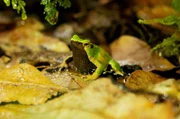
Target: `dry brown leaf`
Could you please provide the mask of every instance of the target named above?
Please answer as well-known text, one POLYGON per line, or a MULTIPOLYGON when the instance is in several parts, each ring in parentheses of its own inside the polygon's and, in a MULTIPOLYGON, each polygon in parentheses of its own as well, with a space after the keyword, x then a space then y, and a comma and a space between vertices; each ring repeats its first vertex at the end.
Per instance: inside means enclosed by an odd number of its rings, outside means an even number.
POLYGON ((126 83, 125 85, 129 88, 133 90, 145 89, 149 86, 153 84, 156 84, 157 83, 165 80, 166 79, 162 77, 151 72, 146 72, 142 70, 139 70, 135 71, 127 78, 126 83))
POLYGON ((66 88, 59 86, 54 83, 40 72, 34 67, 28 64, 19 64, 9 68, 0 69, 0 102, 10 102, 17 101, 22 104, 41 104, 45 102, 50 98, 53 96, 55 96, 59 93, 57 92, 63 93, 68 91, 66 88))
POLYGON ((124 93, 114 85, 113 85, 109 79, 105 79, 101 78, 91 83, 90 85, 83 89, 70 92, 48 102, 44 104, 36 106, 32 106, 14 105, 16 104, 0 106, 0 118, 7 119, 12 119, 16 118, 23 119, 21 118, 32 119, 39 119, 41 118, 46 119, 50 119, 54 118, 59 119, 93 119, 121 119, 119 118, 128 119, 155 119, 173 119, 174 113, 172 107, 169 103, 154 104, 149 101, 145 98, 141 96, 137 96, 131 93, 124 93))
POLYGON ((163 70, 164 69, 170 69, 174 67, 169 61, 164 58, 160 57, 159 55, 155 53, 151 53, 151 48, 146 43, 139 39, 135 37, 131 36, 126 36, 126 35, 120 37, 110 45, 112 57, 116 60, 118 60, 122 65, 125 64, 136 64, 140 65, 143 69, 143 70, 147 71, 155 69, 163 70))

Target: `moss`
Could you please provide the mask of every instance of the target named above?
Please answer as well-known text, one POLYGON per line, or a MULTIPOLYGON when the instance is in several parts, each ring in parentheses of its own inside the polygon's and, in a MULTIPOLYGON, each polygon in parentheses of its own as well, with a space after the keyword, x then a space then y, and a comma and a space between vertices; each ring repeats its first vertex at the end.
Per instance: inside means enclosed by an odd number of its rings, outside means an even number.
MULTIPOLYGON (((68 0, 41 0, 41 3, 40 4, 44 5, 44 13, 46 14, 45 18, 49 23, 53 25, 57 23, 58 19, 59 10, 58 12, 57 7, 59 6, 63 6, 61 7, 67 8, 71 6, 71 2, 68 0)), ((21 13, 21 16, 23 20, 27 19, 26 10, 25 11, 26 2, 25 4, 24 0, 4 0, 4 2, 6 5, 6 6, 10 7, 8 6, 12 6, 13 9, 17 10, 17 13, 21 13)))
POLYGON ((180 38, 174 35, 171 35, 173 36, 167 38, 163 40, 163 42, 155 46, 152 50, 153 51, 157 51, 162 55, 167 57, 174 56, 179 56, 180 54, 180 38))

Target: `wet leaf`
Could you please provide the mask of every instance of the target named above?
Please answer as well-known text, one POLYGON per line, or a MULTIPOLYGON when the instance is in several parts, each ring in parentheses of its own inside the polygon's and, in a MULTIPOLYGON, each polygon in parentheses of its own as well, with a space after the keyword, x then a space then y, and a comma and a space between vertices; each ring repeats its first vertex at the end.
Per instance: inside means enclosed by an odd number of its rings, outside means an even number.
POLYGON ((151 72, 146 72, 142 70, 138 70, 134 72, 128 77, 125 85, 129 88, 133 90, 136 90, 145 89, 149 86, 165 80, 166 79, 162 77, 151 72))
POLYGON ((135 37, 131 36, 121 36, 115 41, 111 44, 111 50, 112 56, 115 60, 119 60, 120 64, 136 64, 140 65, 143 69, 143 70, 147 71, 155 69, 163 70, 164 69, 170 69, 174 67, 167 59, 161 57, 156 53, 152 53, 151 50, 150 46, 141 40, 135 37))
POLYGON ((116 119, 121 118, 132 119, 130 118, 137 119, 141 118, 166 119, 172 119, 174 115, 172 111, 172 107, 169 103, 154 104, 149 101, 145 98, 141 96, 137 96, 131 93, 124 93, 117 88, 116 86, 111 83, 109 79, 102 79, 102 78, 93 82, 87 87, 83 89, 70 92, 48 102, 44 104, 36 106, 31 106, 17 105, 15 104, 0 106, 0 114, 1 112, 0 118, 7 119, 22 118, 31 119, 29 118, 38 119, 42 118, 45 119, 50 119, 54 118, 59 119, 75 119, 80 118, 93 119, 91 118, 100 119, 116 119), (162 115, 158 114, 162 112, 162 115))
POLYGON ((28 64, 19 64, 9 68, 0 69, 0 102, 12 102, 17 101, 22 104, 41 104, 45 102, 50 98, 53 96, 55 96, 59 93, 63 93, 68 91, 66 88, 59 86, 54 83, 46 77, 34 67, 28 64))

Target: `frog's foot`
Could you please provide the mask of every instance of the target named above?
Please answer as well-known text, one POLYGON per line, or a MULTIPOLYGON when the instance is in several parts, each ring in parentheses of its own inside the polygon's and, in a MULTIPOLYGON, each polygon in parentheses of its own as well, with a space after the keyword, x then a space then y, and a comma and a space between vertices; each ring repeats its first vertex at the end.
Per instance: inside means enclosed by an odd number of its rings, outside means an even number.
POLYGON ((115 75, 119 75, 124 76, 124 75, 123 71, 117 71, 116 70, 115 75))
POLYGON ((119 75, 124 76, 123 70, 121 68, 119 64, 119 62, 118 64, 115 60, 111 60, 109 63, 114 71, 115 71, 115 75, 119 75))
POLYGON ((94 80, 98 78, 99 76, 100 75, 93 74, 91 75, 87 75, 85 79, 83 80, 87 81, 94 80))

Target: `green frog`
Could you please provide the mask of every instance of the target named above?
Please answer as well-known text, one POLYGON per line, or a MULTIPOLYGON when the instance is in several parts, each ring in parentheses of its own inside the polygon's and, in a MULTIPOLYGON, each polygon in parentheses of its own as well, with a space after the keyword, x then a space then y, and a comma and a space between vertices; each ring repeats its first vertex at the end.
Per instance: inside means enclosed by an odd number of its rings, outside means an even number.
POLYGON ((90 62, 96 66, 96 69, 94 69, 95 71, 91 74, 88 75, 86 80, 92 80, 96 79, 104 72, 106 72, 108 65, 110 65, 115 73, 116 75, 120 75, 123 76, 123 71, 120 66, 119 63, 118 63, 113 59, 112 58, 108 53, 98 46, 90 42, 90 40, 85 39, 81 39, 78 35, 74 35, 71 39, 72 42, 77 42, 78 44, 82 44, 83 49, 87 55, 88 58, 90 62))

